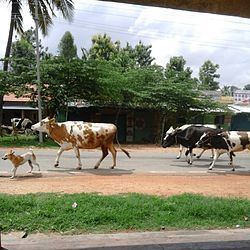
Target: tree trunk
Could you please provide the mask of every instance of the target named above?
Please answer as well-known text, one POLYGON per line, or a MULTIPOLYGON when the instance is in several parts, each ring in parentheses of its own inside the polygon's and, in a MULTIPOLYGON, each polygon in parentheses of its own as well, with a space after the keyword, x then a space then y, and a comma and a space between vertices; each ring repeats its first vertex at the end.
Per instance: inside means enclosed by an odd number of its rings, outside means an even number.
POLYGON ((165 128, 166 120, 166 116, 165 111, 162 118, 161 129, 161 135, 160 142, 162 145, 162 139, 164 138, 165 128))
MULTIPOLYGON (((7 72, 8 70, 9 63, 9 59, 11 51, 12 40, 14 28, 15 8, 16 1, 12 1, 11 19, 10 21, 9 34, 6 49, 5 54, 5 58, 3 66, 3 71, 7 72)), ((2 135, 2 131, 3 115, 3 98, 4 94, 2 93, 0 96, 0 135, 2 135)))

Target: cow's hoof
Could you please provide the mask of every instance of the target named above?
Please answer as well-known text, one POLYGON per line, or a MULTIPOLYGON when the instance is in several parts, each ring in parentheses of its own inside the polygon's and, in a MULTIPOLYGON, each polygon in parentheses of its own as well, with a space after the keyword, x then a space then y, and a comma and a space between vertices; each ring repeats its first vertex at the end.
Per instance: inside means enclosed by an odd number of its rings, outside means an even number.
POLYGON ((114 169, 115 166, 111 166, 110 169, 114 169))
POLYGON ((234 167, 232 170, 233 171, 235 171, 234 167))
POLYGON ((212 170, 212 168, 207 169, 210 170, 212 170))
POLYGON ((98 169, 99 166, 94 166, 94 169, 98 169))
POLYGON ((57 163, 55 164, 54 165, 55 168, 59 168, 59 163, 57 163))
POLYGON ((81 170, 82 168, 81 167, 77 167, 76 170, 81 170))
POLYGON ((201 156, 196 156, 197 159, 200 159, 201 156))
POLYGON ((180 156, 177 156, 176 159, 180 159, 180 156))

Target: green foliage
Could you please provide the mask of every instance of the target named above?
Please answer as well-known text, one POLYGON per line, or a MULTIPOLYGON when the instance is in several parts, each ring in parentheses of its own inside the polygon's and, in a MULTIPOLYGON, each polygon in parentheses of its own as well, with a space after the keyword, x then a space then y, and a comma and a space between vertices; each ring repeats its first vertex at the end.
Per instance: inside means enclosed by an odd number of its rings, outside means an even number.
POLYGON ((140 40, 139 43, 133 48, 128 42, 124 48, 120 48, 115 58, 113 59, 126 70, 132 68, 145 67, 150 66, 154 60, 155 59, 151 56, 152 50, 151 51, 152 46, 150 45, 144 45, 140 40))
POLYGON ((107 60, 112 60, 118 52, 119 48, 119 42, 113 42, 110 36, 109 37, 106 33, 104 34, 98 34, 92 37, 92 45, 89 51, 89 58, 92 59, 107 60))
POLYGON ((244 216, 249 217, 250 213, 250 201, 245 199, 219 198, 206 197, 199 195, 186 194, 164 198, 162 197, 134 194, 130 194, 107 196, 102 196, 95 194, 40 194, 18 195, 10 195, 0 194, 0 208, 1 212, 0 216, 1 226, 4 232, 17 231, 23 230, 27 232, 66 232, 70 233, 97 232, 126 231, 125 230, 143 231, 147 230, 152 231, 159 230, 163 226, 167 229, 200 229, 223 228, 233 228, 238 224, 242 228, 246 228, 250 227, 249 221, 245 221, 244 216), (76 208, 71 207, 75 201, 77 204, 76 208))
POLYGON ((214 64, 209 60, 208 60, 204 62, 204 63, 201 67, 199 73, 199 79, 201 83, 201 89, 206 90, 218 90, 219 88, 219 82, 215 81, 221 76, 215 72, 219 69, 219 65, 218 64, 214 64))
POLYGON ((188 67, 185 69, 186 62, 182 56, 178 56, 180 57, 174 57, 170 58, 170 62, 166 65, 165 75, 167 79, 172 79, 172 81, 176 82, 178 82, 176 83, 185 81, 184 82, 188 79, 190 81, 192 72, 190 68, 188 67))
POLYGON ((0 146, 3 147, 28 147, 32 146, 41 147, 58 147, 58 146, 54 141, 49 138, 44 138, 44 140, 42 144, 39 143, 39 139, 37 135, 6 135, 1 137, 0 138, 0 146))
POLYGON ((8 93, 12 91, 10 79, 10 73, 5 71, 0 70, 0 95, 3 95, 8 93))
POLYGON ((68 30, 63 36, 58 46, 59 51, 59 55, 67 60, 69 60, 77 57, 77 48, 75 44, 74 43, 74 39, 72 35, 68 30))

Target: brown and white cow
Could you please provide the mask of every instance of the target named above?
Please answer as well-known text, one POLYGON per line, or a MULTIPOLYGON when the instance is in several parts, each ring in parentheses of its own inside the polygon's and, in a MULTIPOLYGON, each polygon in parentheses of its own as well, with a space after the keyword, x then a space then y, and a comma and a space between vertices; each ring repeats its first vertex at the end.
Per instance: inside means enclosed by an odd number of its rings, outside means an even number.
MULTIPOLYGON (((110 151, 113 157, 113 165, 110 167, 113 168, 116 166, 116 150, 113 144, 114 137, 117 139, 117 128, 114 124, 102 123, 92 123, 80 121, 70 121, 59 123, 56 122, 54 118, 50 120, 48 117, 35 124, 31 127, 33 131, 38 131, 45 132, 60 146, 54 166, 57 167, 59 166, 59 159, 63 151, 71 149, 74 149, 76 156, 78 160, 78 165, 77 169, 81 169, 82 165, 80 157, 80 153, 79 149, 93 149, 101 147, 102 151, 102 156, 95 165, 94 169, 97 169, 102 161, 108 154, 108 150, 110 151)), ((118 146, 130 159, 130 156, 128 152, 122 148, 117 140, 118 146)))
POLYGON ((230 160, 229 165, 232 166, 232 170, 234 171, 235 169, 233 165, 233 156, 235 156, 234 152, 242 151, 246 149, 250 149, 250 132, 240 131, 227 131, 223 132, 213 131, 209 131, 204 133, 196 144, 197 147, 209 146, 215 149, 215 154, 213 160, 214 161, 210 164, 209 171, 210 169, 211 171, 214 166, 216 161, 221 154, 226 153, 229 155, 230 160))

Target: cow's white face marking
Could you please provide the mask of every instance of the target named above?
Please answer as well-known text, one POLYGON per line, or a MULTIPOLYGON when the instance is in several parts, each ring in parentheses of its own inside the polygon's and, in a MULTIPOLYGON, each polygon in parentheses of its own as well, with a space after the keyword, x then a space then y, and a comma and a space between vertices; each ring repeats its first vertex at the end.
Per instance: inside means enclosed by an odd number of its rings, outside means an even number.
POLYGON ((171 126, 168 130, 167 132, 166 130, 166 136, 165 134, 164 140, 166 140, 170 134, 174 132, 176 130, 171 126))
POLYGON ((44 119, 37 123, 33 125, 32 125, 31 129, 35 131, 46 132, 48 132, 47 125, 49 122, 50 121, 48 117, 44 119))

